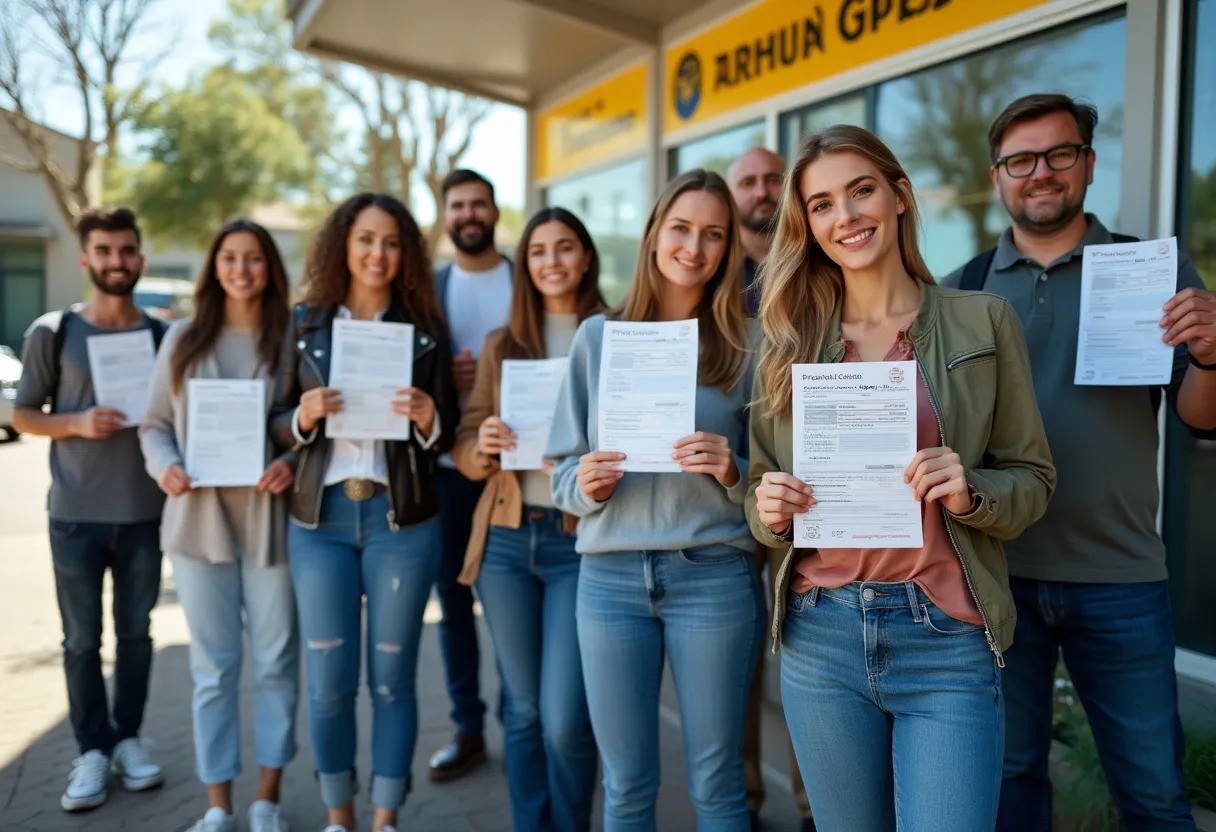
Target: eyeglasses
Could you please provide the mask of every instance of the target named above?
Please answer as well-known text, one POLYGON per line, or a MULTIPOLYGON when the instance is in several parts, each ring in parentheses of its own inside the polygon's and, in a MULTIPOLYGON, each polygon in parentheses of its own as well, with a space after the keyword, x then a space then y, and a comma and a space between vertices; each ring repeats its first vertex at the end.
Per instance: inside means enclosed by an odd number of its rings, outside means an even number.
POLYGON ((1009 176, 1016 178, 1025 178, 1031 176, 1037 168, 1039 159, 1043 158, 1050 170, 1059 172, 1073 168, 1082 154, 1091 150, 1090 146, 1071 143, 1066 143, 1054 146, 1044 151, 1038 152, 1027 151, 1016 153, 997 159, 993 164, 994 168, 1004 167, 1009 176))

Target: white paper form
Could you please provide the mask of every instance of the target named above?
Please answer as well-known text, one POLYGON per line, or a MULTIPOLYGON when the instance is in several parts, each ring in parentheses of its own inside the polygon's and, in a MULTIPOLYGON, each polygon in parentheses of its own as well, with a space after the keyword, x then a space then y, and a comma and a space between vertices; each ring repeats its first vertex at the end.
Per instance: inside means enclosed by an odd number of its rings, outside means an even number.
POLYGON ((699 353, 697 319, 667 322, 606 322, 604 328, 598 395, 598 450, 624 452, 623 470, 629 472, 682 472, 678 462, 673 460, 674 442, 695 432, 696 385, 699 353))
POLYGON ((1078 385, 1166 385, 1172 377, 1174 349, 1162 341, 1163 331, 1159 324, 1165 303, 1176 293, 1178 267, 1176 237, 1149 241, 1086 246, 1083 253, 1078 345, 1074 381, 1078 385))
POLYGON ((515 451, 504 451, 501 455, 502 469, 507 470, 543 470, 543 457, 554 416, 558 394, 568 366, 568 358, 562 357, 542 360, 503 360, 500 390, 500 419, 516 434, 515 451))
POLYGON ((328 386, 341 392, 343 411, 327 417, 326 433, 327 437, 361 440, 404 440, 409 438, 412 430, 409 418, 393 413, 392 404, 398 390, 412 385, 414 328, 412 324, 342 319, 334 319, 333 324, 333 343, 328 386))
POLYGON ((920 548, 923 544, 921 508, 910 485, 903 482, 903 473, 917 451, 917 366, 915 361, 793 365, 793 475, 812 486, 817 503, 809 512, 795 516, 794 545, 803 548, 920 548))
POLYGON ((266 381, 260 380, 189 379, 187 383, 187 423, 185 469, 195 487, 235 487, 256 485, 265 471, 266 439, 266 381))
POLYGON ((91 378, 97 405, 118 410, 125 414, 127 426, 137 425, 144 417, 148 406, 150 385, 155 363, 155 347, 151 330, 145 329, 109 334, 91 335, 87 337, 87 348, 91 378))

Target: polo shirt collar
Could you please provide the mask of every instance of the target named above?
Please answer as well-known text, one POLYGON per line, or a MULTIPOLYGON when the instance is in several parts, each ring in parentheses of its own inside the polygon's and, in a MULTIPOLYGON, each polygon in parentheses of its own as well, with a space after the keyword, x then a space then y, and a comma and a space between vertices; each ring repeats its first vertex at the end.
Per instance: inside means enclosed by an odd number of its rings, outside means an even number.
MULTIPOLYGON (((1086 213, 1087 230, 1077 247, 1048 266, 1069 261, 1075 257, 1082 257, 1085 246, 1112 243, 1113 239, 1109 231, 1094 214, 1086 213)), ((993 262, 993 270, 1002 271, 1021 263, 1030 261, 1016 247, 1013 240, 1012 228, 1007 228, 1001 235, 998 241, 993 262)))

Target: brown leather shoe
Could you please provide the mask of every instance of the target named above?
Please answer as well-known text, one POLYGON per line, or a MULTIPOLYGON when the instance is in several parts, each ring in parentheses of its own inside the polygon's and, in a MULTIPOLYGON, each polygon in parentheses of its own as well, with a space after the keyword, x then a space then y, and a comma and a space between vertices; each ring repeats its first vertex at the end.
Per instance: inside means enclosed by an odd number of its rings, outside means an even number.
POLYGON ((486 762, 487 758, 483 734, 473 734, 457 733, 455 739, 450 743, 440 748, 431 758, 429 764, 429 776, 432 781, 441 782, 457 779, 479 764, 486 762))

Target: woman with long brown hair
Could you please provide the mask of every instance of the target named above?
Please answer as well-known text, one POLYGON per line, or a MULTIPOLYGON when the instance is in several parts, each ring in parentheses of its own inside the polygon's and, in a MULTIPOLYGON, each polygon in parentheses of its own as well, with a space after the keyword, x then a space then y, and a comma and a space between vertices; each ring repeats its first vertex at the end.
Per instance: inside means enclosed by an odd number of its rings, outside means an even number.
POLYGON ((530 219, 521 236, 516 255, 511 315, 507 326, 490 333, 480 354, 474 391, 464 412, 453 456, 460 471, 472 481, 488 480, 476 509, 461 582, 475 585, 494 644, 505 690, 505 760, 514 829, 518 832, 578 832, 589 829, 597 770, 597 752, 588 714, 576 633, 574 612, 580 557, 575 549, 576 518, 553 507, 548 470, 503 470, 501 454, 516 450, 516 434, 500 417, 503 361, 564 358, 580 322, 606 308, 598 287, 599 255, 583 223, 566 209, 555 207, 541 210, 530 219))
POLYGON ((439 530, 433 480, 437 455, 451 448, 458 423, 456 394, 451 374, 451 356, 422 236, 412 215, 397 199, 367 192, 348 199, 329 216, 314 243, 308 262, 304 302, 294 310, 280 361, 271 425, 276 444, 299 453, 288 538, 309 682, 311 732, 322 798, 329 811, 329 832, 354 832, 355 702, 361 663, 361 613, 366 598, 368 682, 373 714, 371 795, 373 832, 390 832, 406 796, 418 728, 416 669, 423 614, 439 566, 439 530), (329 437, 328 418, 343 411, 343 392, 329 386, 334 320, 382 321, 414 325, 412 386, 395 391, 391 412, 410 420, 409 439, 384 440, 329 437))
POLYGON ((788 549, 776 588, 773 634, 781 648, 782 700, 809 799, 820 827, 833 830, 938 829, 992 830, 996 821, 1004 730, 1000 667, 1013 635, 1015 616, 1000 541, 1016 536, 1043 513, 1056 479, 1033 390, 1023 332, 1010 305, 996 296, 938 288, 918 252, 916 203, 909 180, 889 148, 861 127, 837 125, 805 138, 784 190, 774 246, 762 274, 760 314, 767 344, 759 365, 751 426, 748 519, 761 544, 788 549), (793 519, 816 505, 814 485, 791 476, 795 443, 791 424, 793 364, 914 360, 917 364, 916 450, 902 474, 911 496, 921 503, 921 548, 794 548, 793 519))
POLYGON ((294 756, 299 667, 295 605, 285 543, 287 505, 285 492, 293 481, 294 455, 287 451, 278 455, 267 441, 265 472, 255 487, 195 487, 184 466, 190 379, 260 380, 265 385, 264 400, 269 411, 270 387, 289 317, 287 276, 274 241, 263 227, 242 218, 226 224, 214 237, 195 290, 195 316, 174 324, 166 334, 151 383, 149 408, 139 431, 146 468, 167 495, 160 538, 173 569, 176 588, 190 631, 190 666, 194 681, 193 719, 197 772, 207 790, 210 808, 192 828, 196 832, 235 832, 231 783, 240 771, 239 681, 243 659, 243 630, 248 630, 255 685, 254 706, 255 757, 261 768, 260 783, 249 812, 250 828, 256 832, 281 832, 287 828, 278 805, 282 769, 294 756))
POLYGON ((743 727, 747 691, 763 628, 763 603, 751 558, 754 548, 744 514, 747 409, 753 376, 752 339, 744 306, 742 253, 734 204, 725 182, 718 175, 697 169, 675 179, 663 190, 648 220, 633 282, 621 307, 611 317, 625 322, 697 320, 699 347, 695 411, 696 432, 675 442, 671 451, 682 473, 623 473, 624 454, 601 446, 597 413, 605 316, 588 317, 576 334, 545 457, 555 461, 551 490, 557 507, 580 518, 575 549, 584 556, 578 578, 577 629, 591 718, 605 769, 605 830, 654 830, 659 774, 659 693, 665 655, 669 660, 679 700, 689 788, 701 829, 747 832, 749 825, 742 761, 743 727))

